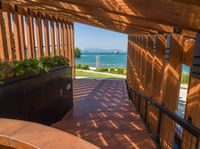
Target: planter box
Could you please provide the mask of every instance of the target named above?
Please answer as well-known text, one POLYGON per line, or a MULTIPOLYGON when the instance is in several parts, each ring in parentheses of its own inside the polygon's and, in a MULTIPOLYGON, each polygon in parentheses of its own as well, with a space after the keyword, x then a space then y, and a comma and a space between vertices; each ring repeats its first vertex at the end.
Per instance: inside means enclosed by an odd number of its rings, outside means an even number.
POLYGON ((0 85, 0 118, 7 118, 18 119, 37 122, 44 124, 49 125, 58 121, 62 119, 66 114, 73 107, 72 84, 72 72, 71 67, 57 67, 52 69, 49 73, 41 73, 33 75, 29 75, 17 77, 10 78, 5 80, 4 81, 3 85, 0 85))

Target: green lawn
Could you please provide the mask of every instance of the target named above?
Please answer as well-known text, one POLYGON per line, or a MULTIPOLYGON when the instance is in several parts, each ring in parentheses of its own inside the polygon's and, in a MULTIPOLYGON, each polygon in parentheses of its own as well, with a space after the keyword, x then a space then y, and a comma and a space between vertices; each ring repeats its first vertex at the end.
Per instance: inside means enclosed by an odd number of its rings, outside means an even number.
POLYGON ((81 70, 77 71, 76 69, 76 77, 81 77, 94 78, 111 78, 122 79, 124 79, 119 77, 107 75, 101 74, 92 73, 80 71, 81 70))

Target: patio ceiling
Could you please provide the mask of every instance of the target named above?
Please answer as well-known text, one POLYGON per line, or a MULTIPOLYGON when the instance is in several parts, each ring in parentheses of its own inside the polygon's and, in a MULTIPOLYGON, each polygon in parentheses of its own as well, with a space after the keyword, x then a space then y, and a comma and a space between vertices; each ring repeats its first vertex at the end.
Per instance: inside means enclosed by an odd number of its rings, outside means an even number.
POLYGON ((138 0, 8 0, 4 2, 2 7, 4 8, 4 3, 17 4, 22 8, 30 8, 31 11, 36 12, 44 13, 57 18, 64 19, 69 19, 73 21, 90 25, 107 29, 128 34, 147 33, 169 33, 174 32, 174 27, 182 29, 182 35, 190 37, 195 37, 195 32, 200 32, 200 4, 199 0, 138 0))

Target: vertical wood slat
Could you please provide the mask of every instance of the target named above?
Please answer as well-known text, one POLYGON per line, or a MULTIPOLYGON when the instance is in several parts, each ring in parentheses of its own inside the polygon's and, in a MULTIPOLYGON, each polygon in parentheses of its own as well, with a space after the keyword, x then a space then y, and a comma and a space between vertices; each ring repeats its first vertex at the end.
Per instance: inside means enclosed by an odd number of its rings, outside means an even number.
POLYGON ((13 39, 12 32, 11 23, 10 14, 9 12, 5 12, 5 26, 6 32, 7 46, 8 53, 9 59, 9 61, 14 61, 15 58, 14 53, 13 39))
POLYGON ((56 55, 55 46, 55 38, 54 25, 54 21, 52 20, 50 20, 50 26, 51 40, 51 48, 52 52, 51 50, 51 56, 55 56, 56 55))
POLYGON ((64 52, 65 50, 64 55, 67 59, 67 29, 66 24, 65 22, 63 28, 64 26, 64 52))
POLYGON ((21 15, 19 15, 19 28, 20 32, 21 46, 21 51, 22 59, 23 61, 26 57, 25 41, 24 30, 24 23, 23 16, 21 15))
POLYGON ((30 17, 30 22, 31 34, 31 38, 32 52, 31 50, 32 54, 32 58, 34 58, 35 60, 36 56, 35 43, 35 38, 34 34, 35 34, 34 28, 34 24, 33 17, 30 17))
POLYGON ((33 53, 32 50, 33 52, 32 46, 33 48, 32 44, 31 31, 31 20, 30 22, 31 18, 28 14, 26 17, 26 36, 27 40, 28 54, 27 55, 29 60, 30 57, 31 59, 33 55, 31 54, 33 53))
POLYGON ((69 52, 70 50, 70 29, 68 21, 66 24, 67 32, 67 45, 66 58, 69 59, 70 62, 69 52))
POLYGON ((4 27, 3 18, 3 14, 1 10, 0 11, 0 57, 1 61, 4 61, 6 57, 5 53, 6 49, 5 35, 4 32, 5 34, 4 27))
POLYGON ((62 47, 61 51, 61 55, 64 56, 65 52, 64 43, 64 27, 65 27, 63 22, 61 22, 60 25, 61 41, 61 47, 62 47))
POLYGON ((56 55, 59 56, 60 56, 60 33, 59 26, 59 22, 57 19, 56 24, 56 32, 57 46, 57 51, 56 55))
MULTIPOLYGON (((178 103, 180 86, 181 67, 182 57, 182 53, 183 47, 180 45, 183 45, 183 37, 179 35, 174 35, 173 33, 171 41, 171 46, 169 63, 166 63, 164 67, 164 75, 162 83, 162 92, 163 90, 162 99, 162 103, 164 107, 175 113, 178 107, 178 103)), ((161 147, 164 148, 173 148, 174 137, 175 133, 175 122, 165 115, 162 118, 161 130, 160 135, 161 147)))
POLYGON ((69 61, 71 67, 72 65, 72 27, 70 22, 69 25, 69 52, 68 50, 69 54, 69 61))
POLYGON ((44 30, 45 44, 45 51, 46 55, 44 56, 50 56, 50 52, 49 41, 49 29, 48 31, 49 27, 48 19, 46 19, 48 18, 44 19, 44 30))
POLYGON ((42 28, 41 22, 41 18, 39 17, 37 18, 36 19, 36 31, 37 45, 38 55, 38 59, 42 58, 44 56, 43 47, 42 42, 43 44, 42 39, 43 41, 42 36, 42 30, 41 26, 42 28))
POLYGON ((75 78, 75 47, 74 49, 75 44, 74 39, 75 41, 74 32, 74 24, 72 23, 71 31, 72 35, 71 33, 72 37, 71 35, 72 43, 72 77, 75 78))
POLYGON ((21 60, 21 51, 20 53, 21 49, 21 44, 20 37, 19 26, 18 13, 16 12, 14 13, 13 14, 13 19, 14 33, 15 48, 16 61, 17 60, 21 60))

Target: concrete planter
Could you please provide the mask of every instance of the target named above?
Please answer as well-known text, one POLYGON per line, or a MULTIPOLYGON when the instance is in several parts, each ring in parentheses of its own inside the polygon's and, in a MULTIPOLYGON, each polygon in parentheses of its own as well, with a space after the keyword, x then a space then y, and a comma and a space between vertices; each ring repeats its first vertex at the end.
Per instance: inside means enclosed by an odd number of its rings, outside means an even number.
POLYGON ((49 73, 41 73, 33 75, 29 75, 17 77, 10 78, 2 81, 5 82, 0 87, 0 118, 9 118, 18 119, 37 122, 48 125, 62 119, 67 112, 73 107, 72 84, 72 74, 71 67, 57 67, 52 69, 49 73))

